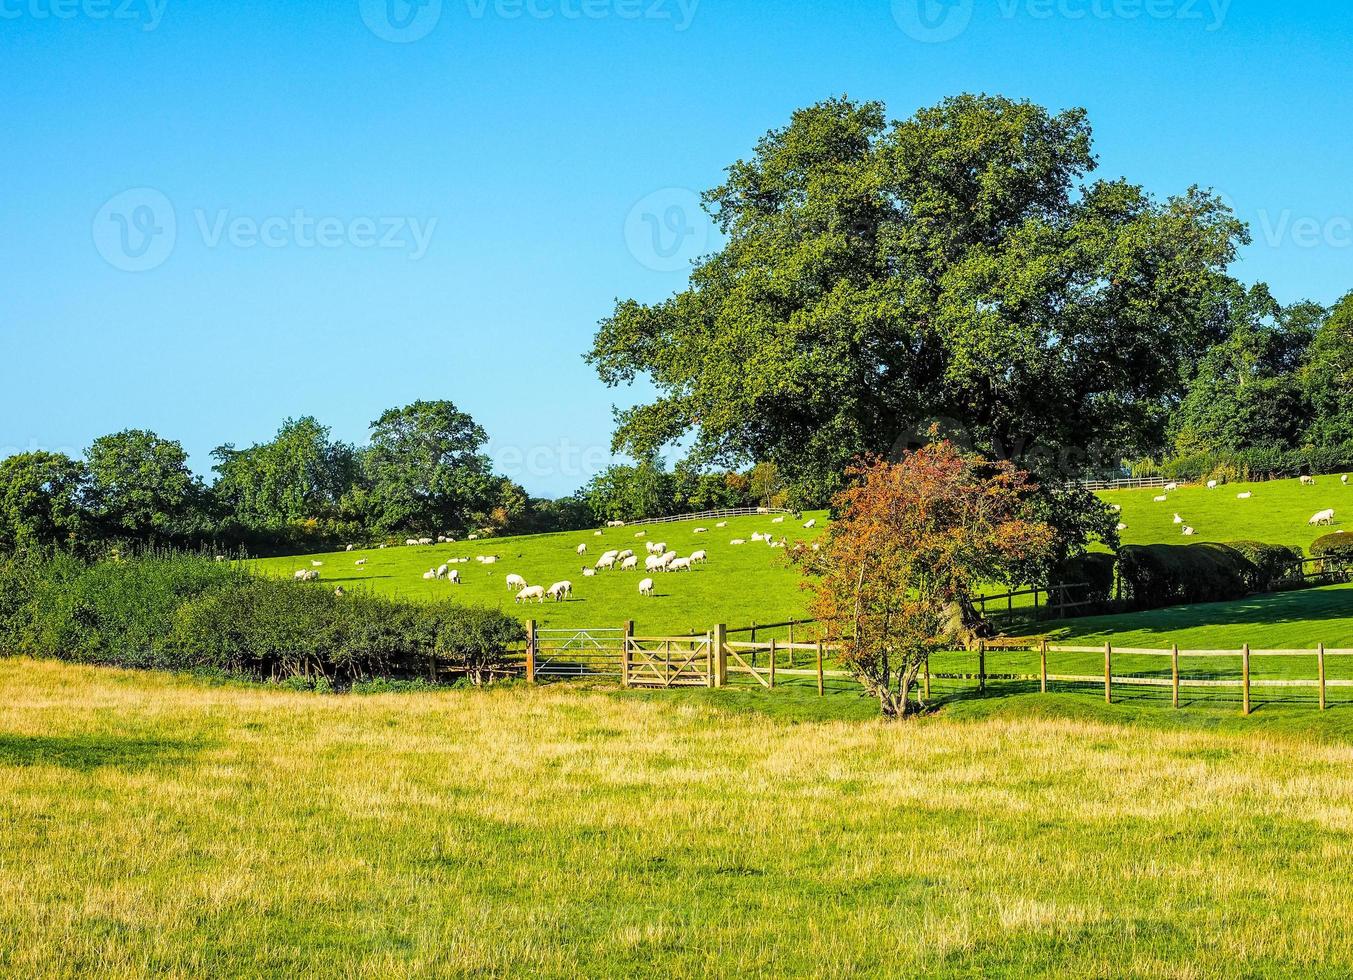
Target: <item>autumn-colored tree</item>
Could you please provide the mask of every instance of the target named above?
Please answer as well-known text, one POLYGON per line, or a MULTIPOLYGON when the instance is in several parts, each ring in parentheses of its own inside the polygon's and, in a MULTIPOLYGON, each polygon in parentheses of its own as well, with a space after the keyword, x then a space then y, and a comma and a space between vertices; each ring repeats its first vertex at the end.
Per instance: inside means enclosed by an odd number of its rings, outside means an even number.
POLYGON ((962 451, 945 440, 906 454, 896 463, 870 459, 847 471, 852 484, 834 499, 840 518, 832 523, 821 551, 799 549, 794 555, 810 577, 815 614, 834 635, 843 637, 844 661, 879 703, 885 717, 905 717, 918 672, 931 654, 971 640, 973 588, 982 583, 1007 579, 1018 564, 1034 560, 1054 545, 1054 528, 1031 517, 1028 502, 1035 488, 1026 474, 1006 462, 992 462, 962 451))

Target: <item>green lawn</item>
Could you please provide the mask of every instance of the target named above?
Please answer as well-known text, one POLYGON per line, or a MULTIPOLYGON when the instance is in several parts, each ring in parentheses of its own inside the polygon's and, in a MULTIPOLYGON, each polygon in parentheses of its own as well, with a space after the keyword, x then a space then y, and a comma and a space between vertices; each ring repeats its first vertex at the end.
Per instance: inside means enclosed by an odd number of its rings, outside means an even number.
POLYGON ((1242 721, 1216 712, 1151 712, 1056 696, 957 700, 929 720, 892 726, 855 720, 869 706, 847 695, 819 700, 778 693, 781 717, 761 712, 756 692, 629 693, 562 685, 408 695, 321 696, 12 658, 0 662, 0 974, 25 977, 774 975, 779 976, 1346 976, 1353 972, 1353 845, 1353 746, 1334 722, 1353 708, 1303 716, 1306 730, 1280 711, 1242 721))
POLYGON ((1189 486, 1169 493, 1159 490, 1131 490, 1101 493, 1102 498, 1122 507, 1121 518, 1127 529, 1120 534, 1124 544, 1215 542, 1250 540, 1308 548, 1317 537, 1348 526, 1344 517, 1353 515, 1353 486, 1343 486, 1338 476, 1320 476, 1314 486, 1302 486, 1298 480, 1223 485, 1212 491, 1202 486, 1189 486), (1330 508, 1336 509, 1336 523, 1331 527, 1311 527, 1307 523, 1315 513, 1330 508), (1183 526, 1192 526, 1198 534, 1190 539, 1181 535, 1183 526), (1241 492, 1253 493, 1252 500, 1237 499, 1241 492), (1174 525, 1173 518, 1176 513, 1185 520, 1183 525, 1174 525), (1169 499, 1159 504, 1153 498, 1164 494, 1169 499))
POLYGON ((640 633, 655 634, 703 632, 720 623, 736 627, 805 617, 807 596, 799 587, 800 575, 786 560, 787 549, 774 549, 750 539, 756 532, 787 538, 790 545, 819 535, 827 514, 818 511, 775 524, 771 516, 731 518, 726 528, 716 528, 716 521, 691 521, 603 530, 599 537, 591 530, 460 543, 261 560, 255 563, 260 572, 287 577, 322 560, 320 586, 369 590, 401 598, 451 597, 464 602, 500 608, 537 621, 544 627, 616 627, 633 618, 640 633), (663 542, 683 556, 705 549, 709 561, 690 572, 649 574, 642 570, 646 542, 663 542), (517 605, 505 582, 507 574, 521 574, 530 584, 548 586, 565 579, 574 583, 573 599, 560 603, 517 605), (583 564, 591 566, 606 550, 635 550, 640 570, 599 572, 594 578, 583 577, 583 564), (422 580, 423 573, 454 557, 471 558, 470 563, 451 566, 460 570, 462 585, 422 580), (637 586, 648 576, 658 585, 654 597, 640 597, 637 586), (501 555, 499 563, 485 567, 472 559, 480 555, 501 555), (800 525, 816 517, 819 527, 807 531, 800 525), (587 555, 578 557, 577 545, 587 544, 587 555), (748 543, 734 547, 733 539, 743 539, 748 543), (359 569, 355 563, 364 558, 368 565, 359 569))

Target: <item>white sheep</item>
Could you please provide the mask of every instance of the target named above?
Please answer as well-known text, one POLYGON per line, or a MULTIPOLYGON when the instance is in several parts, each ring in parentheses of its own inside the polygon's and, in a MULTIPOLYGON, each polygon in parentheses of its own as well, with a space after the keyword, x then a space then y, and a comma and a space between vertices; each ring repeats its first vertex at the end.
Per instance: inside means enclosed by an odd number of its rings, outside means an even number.
POLYGON ((746 540, 738 538, 740 539, 733 539, 730 541, 730 545, 735 546, 746 545, 746 540))
POLYGON ((460 584, 460 575, 459 570, 452 569, 448 572, 447 579, 451 584, 460 584))
POLYGON ((562 601, 571 596, 573 586, 571 582, 567 581, 562 581, 553 584, 547 591, 547 595, 552 599, 556 601, 562 601))
POLYGON ((406 546, 415 546, 418 544, 418 540, 415 538, 407 538, 404 542, 406 546))
POLYGON ((1171 482, 1164 485, 1163 489, 1168 492, 1172 492, 1178 490, 1178 484, 1174 482, 1171 482))
POLYGON ((634 534, 634 538, 638 539, 646 537, 647 531, 639 531, 634 534))
POLYGON ((616 557, 612 554, 608 554, 601 557, 594 566, 596 570, 605 570, 614 569, 616 562, 616 557))
POLYGON ((637 570, 638 557, 631 555, 621 561, 621 570, 624 571, 637 570))
POLYGON ((649 572, 660 570, 663 565, 662 556, 652 555, 645 559, 645 570, 649 572))
POLYGON ((1114 504, 1116 505, 1111 505, 1110 509, 1114 512, 1121 513, 1122 509, 1121 505, 1114 504))
POLYGON ((597 530, 593 532, 595 537, 599 537, 603 536, 603 532, 601 530, 597 530))
POLYGON ((1310 526, 1325 525, 1331 525, 1335 517, 1335 509, 1327 509, 1317 513, 1312 517, 1308 523, 1310 526))
POLYGON ((1219 485, 1219 481, 1213 480, 1208 481, 1207 485, 1207 489, 1212 490, 1217 489, 1219 485))
POLYGON ((1184 523, 1182 516, 1175 512, 1173 519, 1173 523, 1176 525, 1180 525, 1184 523))
POLYGON ((582 543, 577 546, 576 550, 576 554, 580 556, 584 555, 587 551, 587 547, 586 543, 582 543))
POLYGON ((616 555, 617 559, 622 561, 634 556, 634 551, 630 549, 626 549, 621 551, 616 555))
POLYGON ((1346 486, 1349 482, 1349 476, 1346 474, 1341 476, 1341 483, 1346 486))
POLYGON ((707 533, 708 529, 703 527, 696 527, 692 533, 696 534, 700 534, 707 533))
POLYGON ((524 577, 514 573, 506 575, 506 586, 508 590, 525 588, 528 584, 524 577))
POLYGON ((1120 522, 1117 526, 1117 531, 1121 532, 1128 530, 1128 525, 1120 522))
POLYGON ((644 578, 639 585, 639 594, 647 596, 652 596, 655 589, 655 581, 651 578, 644 578))
POLYGON ((784 523, 785 517, 782 515, 776 517, 772 519, 771 524, 780 524, 784 523))
POLYGON ((422 578, 426 581, 432 581, 436 579, 436 573, 435 569, 424 572, 422 578))
POLYGON ((728 521, 724 521, 715 524, 716 528, 721 529, 725 529, 728 525, 728 521))
POLYGON ((689 571, 692 569, 691 558, 676 558, 667 563, 666 570, 670 572, 689 571))
POLYGON ((653 550, 653 554, 664 554, 668 549, 667 542, 657 542, 653 550))
POLYGON ((1237 500, 1248 500, 1253 497, 1253 493, 1248 491, 1237 494, 1237 500))
POLYGON ((707 560, 707 553, 703 550, 699 550, 692 553, 690 557, 691 564, 700 563, 705 563, 707 560))
POLYGON ((753 532, 750 539, 754 542, 758 542, 769 539, 768 535, 764 536, 759 532, 753 532))
POLYGON ((1169 498, 1165 495, 1160 495, 1153 498, 1153 502, 1160 503, 1166 502, 1169 498))
POLYGON ((325 562, 312 560, 311 565, 312 567, 317 568, 323 567, 324 563, 325 562))
POLYGON ((1302 486, 1313 486, 1317 483, 1313 476, 1304 475, 1299 478, 1302 486))
POLYGON ((524 587, 515 597, 514 602, 519 603, 527 602, 534 600, 543 603, 545 599, 545 590, 543 586, 524 587))
POLYGON ((1183 536, 1193 536, 1197 533, 1194 528, 1186 526, 1182 530, 1183 536))
POLYGON ((817 523, 817 519, 810 519, 803 525, 804 529, 811 529, 815 527, 817 523))
POLYGON ((433 544, 433 539, 429 537, 418 538, 418 544, 421 546, 425 546, 433 544))
POLYGON ((666 551, 660 558, 665 566, 678 557, 677 551, 666 551))
POLYGON ((582 569, 583 576, 588 578, 595 577, 597 571, 593 568, 584 566, 582 569))
POLYGON ((769 509, 765 507, 757 507, 756 511, 758 515, 764 515, 769 513, 769 509))
POLYGON ((444 563, 436 569, 436 576, 438 580, 445 578, 450 570, 448 563, 444 563))
POLYGON ((320 574, 316 571, 303 569, 297 571, 294 575, 294 580, 301 582, 309 582, 318 580, 320 574))
POLYGON ((354 549, 354 545, 348 544, 345 549, 345 552, 351 552, 356 549, 354 549))

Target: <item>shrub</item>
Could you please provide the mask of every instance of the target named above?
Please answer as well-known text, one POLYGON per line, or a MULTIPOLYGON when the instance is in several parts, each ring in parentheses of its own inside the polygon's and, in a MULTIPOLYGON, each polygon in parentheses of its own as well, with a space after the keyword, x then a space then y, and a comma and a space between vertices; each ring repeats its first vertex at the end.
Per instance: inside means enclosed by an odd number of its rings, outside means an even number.
POLYGON ((1249 584, 1251 592, 1264 592, 1271 591, 1288 581, 1300 578, 1303 556, 1300 548, 1249 541, 1228 542, 1227 546, 1239 552, 1255 566, 1255 573, 1249 584))
POLYGON ((1236 549, 1220 544, 1124 546, 1119 552, 1120 572, 1125 597, 1138 609, 1150 609, 1173 604, 1211 602, 1242 598, 1250 593, 1250 584, 1259 573, 1255 565, 1236 549))
POLYGON ((1310 549, 1312 556, 1324 559, 1322 563, 1322 571, 1345 575, 1353 571, 1353 535, 1342 533, 1333 533, 1322 536, 1313 542, 1310 549))

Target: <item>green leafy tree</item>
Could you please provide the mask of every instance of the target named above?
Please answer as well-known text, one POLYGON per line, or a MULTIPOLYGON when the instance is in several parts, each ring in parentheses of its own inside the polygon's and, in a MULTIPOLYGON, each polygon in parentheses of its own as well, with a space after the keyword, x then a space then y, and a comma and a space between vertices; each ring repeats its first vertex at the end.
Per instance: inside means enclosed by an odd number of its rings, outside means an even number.
POLYGON ((89 512, 105 534, 151 540, 162 540, 200 532, 204 526, 203 506, 205 495, 201 482, 188 468, 188 456, 179 442, 162 438, 150 431, 133 429, 96 439, 86 453, 86 465, 89 476, 87 499, 89 512))
POLYGON ((621 520, 630 521, 648 517, 664 516, 675 511, 676 501, 672 476, 666 471, 660 458, 651 454, 637 461, 636 466, 613 465, 596 476, 578 493, 588 504, 597 521, 621 520))
POLYGON ((221 507, 246 526, 272 528, 309 520, 333 520, 340 516, 342 504, 359 477, 358 455, 351 445, 330 439, 330 430, 312 417, 286 420, 274 439, 239 451, 229 444, 213 450, 218 478, 212 490, 221 507))
POLYGON ((752 157, 732 164, 726 181, 704 197, 727 242, 693 270, 688 288, 657 304, 624 299, 600 325, 588 360, 611 386, 646 378, 657 389, 655 399, 619 413, 615 448, 640 455, 688 438, 697 462, 763 460, 777 465, 801 502, 825 501, 838 486, 847 463, 864 452, 888 454, 938 418, 951 419, 973 449, 1042 474, 1074 472, 1161 449, 1181 378, 1225 331, 1225 311, 1216 300, 1231 281, 1225 271, 1248 232, 1217 197, 1196 189, 1161 202, 1126 180, 1086 182, 1096 165, 1084 111, 1060 113, 999 97, 962 95, 890 125, 881 104, 836 99, 796 112, 788 126, 765 135, 752 157))
POLYGON ((370 447, 361 455, 366 486, 358 503, 372 528, 381 531, 437 530, 464 531, 490 513, 503 489, 482 449, 488 436, 469 414, 459 411, 450 400, 424 401, 386 411, 372 425, 370 447))
POLYGON ((1321 325, 1310 349, 1303 375, 1304 394, 1312 407, 1312 418, 1308 433, 1309 440, 1317 445, 1334 446, 1353 442, 1353 293, 1349 293, 1337 304, 1321 325))
POLYGON ((70 544, 80 535, 84 522, 81 501, 86 483, 86 473, 81 463, 61 454, 38 451, 18 454, 0 461, 0 550, 12 551, 20 549, 70 544))

